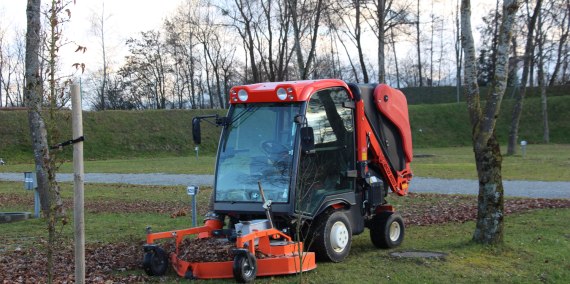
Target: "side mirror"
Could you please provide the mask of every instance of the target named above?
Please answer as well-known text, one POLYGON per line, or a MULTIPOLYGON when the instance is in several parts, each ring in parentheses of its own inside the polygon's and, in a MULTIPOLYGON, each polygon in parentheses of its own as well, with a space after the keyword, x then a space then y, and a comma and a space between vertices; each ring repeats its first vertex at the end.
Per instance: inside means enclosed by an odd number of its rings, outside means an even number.
POLYGON ((194 143, 197 145, 201 144, 201 133, 200 122, 200 118, 196 117, 195 116, 192 120, 192 134, 194 143))
POLYGON ((310 154, 315 153, 315 148, 314 135, 313 128, 311 127, 303 127, 300 129, 301 141, 301 149, 302 153, 306 154, 310 154))

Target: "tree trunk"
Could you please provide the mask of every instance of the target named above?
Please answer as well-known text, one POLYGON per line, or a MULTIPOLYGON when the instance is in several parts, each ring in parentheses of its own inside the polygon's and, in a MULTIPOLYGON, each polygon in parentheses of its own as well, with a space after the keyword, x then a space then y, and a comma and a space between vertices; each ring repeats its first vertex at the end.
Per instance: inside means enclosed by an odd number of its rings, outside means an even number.
POLYGON ((34 154, 35 168, 37 179, 38 190, 40 194, 40 198, 42 211, 45 215, 49 214, 50 203, 47 164, 49 160, 49 153, 47 139, 47 131, 41 113, 43 90, 43 82, 40 73, 39 53, 41 41, 39 37, 41 28, 40 21, 40 16, 41 0, 28 0, 27 9, 27 22, 26 45, 25 77, 26 83, 24 91, 26 103, 28 108, 28 114, 32 144, 34 154))
POLYGON ((206 45, 204 45, 204 56, 206 79, 207 90, 209 98, 210 108, 211 109, 215 108, 214 107, 214 100, 210 84, 210 77, 208 63, 207 53, 206 49, 206 45))
POLYGON ((101 106, 101 110, 105 110, 106 106, 105 99, 105 94, 108 74, 107 73, 108 66, 106 55, 105 36, 105 25, 104 27, 105 22, 104 11, 105 13, 104 7, 104 3, 103 3, 100 21, 101 43, 102 52, 103 66, 103 77, 101 87, 100 102, 101 106))
POLYGON ((528 32, 526 41, 523 65, 523 70, 521 80, 521 88, 516 99, 515 106, 514 104, 511 120, 511 124, 509 133, 507 155, 512 155, 516 154, 517 148, 518 135, 520 120, 522 112, 524 98, 526 94, 526 85, 529 78, 529 73, 533 60, 532 56, 534 48, 533 40, 534 36, 534 30, 541 5, 542 0, 537 0, 537 2, 530 20, 528 27, 528 32))
POLYGON ((433 48, 434 44, 434 39, 435 21, 435 17, 433 7, 433 2, 432 0, 431 7, 431 16, 430 45, 430 68, 429 81, 427 82, 428 86, 432 87, 434 86, 433 81, 433 56, 434 52, 433 48))
POLYGON ((538 60, 537 73, 538 77, 537 79, 541 96, 541 105, 543 124, 543 142, 549 143, 549 132, 548 117, 547 106, 546 83, 546 75, 544 69, 545 65, 544 58, 545 56, 544 51, 545 39, 546 35, 543 29, 542 15, 539 15, 538 24, 538 28, 537 32, 538 60))
POLYGON ((393 32, 393 28, 390 28, 391 40, 392 49, 393 53, 396 76, 397 88, 400 88, 400 77, 398 61, 396 49, 395 45, 395 41, 393 32))
POLYGON ((361 36, 361 7, 360 0, 355 0, 357 1, 354 1, 356 17, 355 30, 355 37, 356 45, 358 53, 359 60, 361 67, 363 78, 364 83, 369 83, 369 78, 366 66, 362 49, 361 36))
POLYGON ((460 101, 460 97, 462 81, 461 77, 462 69, 463 56, 463 52, 461 44, 461 35, 459 15, 460 10, 458 5, 456 12, 456 26, 455 24, 456 31, 455 46, 454 44, 455 49, 456 63, 456 100, 458 104, 460 101))
POLYGON ((315 12, 315 17, 314 21, 310 27, 312 28, 312 32, 310 40, 311 44, 311 47, 308 53, 306 62, 305 62, 302 51, 301 44, 301 23, 300 16, 306 16, 304 15, 299 15, 297 8, 297 0, 292 0, 294 1, 289 1, 290 9, 292 20, 294 39, 294 48, 296 52, 297 62, 299 74, 299 79, 304 80, 308 79, 310 70, 315 56, 316 44, 318 35, 318 31, 320 20, 320 16, 322 12, 322 6, 323 0, 317 0, 317 4, 315 12))
POLYGON ((27 23, 26 42, 25 65, 25 80, 26 80, 24 92, 25 100, 28 107, 28 115, 34 158, 37 183, 37 189, 39 194, 42 213, 47 222, 48 226, 47 261, 46 263, 47 277, 47 282, 52 284, 53 276, 53 245, 55 238, 55 217, 52 211, 52 201, 51 190, 52 182, 55 181, 55 172, 50 169, 51 160, 48 146, 47 131, 46 126, 41 114, 43 99, 43 81, 41 75, 39 56, 40 50, 41 18, 40 14, 41 4, 41 0, 28 0, 27 5, 27 23))
POLYGON ((247 56, 249 57, 251 68, 251 72, 253 76, 253 83, 258 83, 261 81, 259 72, 257 64, 255 61, 255 48, 254 41, 251 29, 252 29, 252 20, 251 11, 247 15, 245 9, 246 9, 245 5, 248 5, 247 9, 250 10, 248 1, 243 2, 243 0, 234 0, 235 3, 243 20, 244 28, 245 29, 244 33, 239 32, 243 39, 245 48, 247 49, 247 56))
POLYGON ((421 60, 420 31, 420 0, 417 0, 417 11, 416 32, 416 40, 417 56, 419 80, 419 86, 422 87, 423 85, 422 64, 421 60))
MULTIPOLYGON (((378 0, 377 7, 377 12, 378 46, 378 83, 385 83, 385 33, 384 31, 385 21, 384 17, 385 3, 386 0, 378 0)), ((396 67, 397 71, 397 60, 395 57, 396 67)), ((399 89, 399 82, 398 87, 399 89)))
POLYGON ((488 97, 483 112, 480 106, 479 88, 477 82, 477 70, 474 43, 471 28, 471 5, 470 0, 462 0, 461 9, 462 44, 465 55, 465 78, 466 86, 465 90, 472 129, 473 146, 479 183, 477 224, 472 240, 478 243, 489 244, 501 243, 503 239, 503 189, 501 173, 502 159, 495 132, 495 126, 506 87, 510 37, 515 14, 518 8, 517 0, 505 0, 503 6, 503 17, 499 34, 496 55, 496 61, 491 93, 488 97))
POLYGON ((540 86, 541 98, 542 117, 543 121, 543 142, 548 144, 550 142, 550 138, 549 125, 548 119, 547 100, 546 87, 544 84, 540 86))
POLYGON ((555 66, 553 70, 551 80, 550 78, 549 86, 554 86, 556 83, 557 75, 561 67, 563 58, 565 54, 564 52, 564 48, 568 39, 569 34, 570 30, 570 1, 567 0, 566 4, 567 4, 566 10, 564 14, 560 29, 561 29, 561 33, 560 38, 558 42, 557 55, 555 66))
POLYGON ((480 149, 474 149, 477 170, 479 178, 478 208, 476 228, 473 236, 473 240, 480 243, 490 244, 503 242, 503 232, 504 202, 503 198, 504 192, 501 173, 502 158, 498 142, 494 132, 485 146, 480 149))

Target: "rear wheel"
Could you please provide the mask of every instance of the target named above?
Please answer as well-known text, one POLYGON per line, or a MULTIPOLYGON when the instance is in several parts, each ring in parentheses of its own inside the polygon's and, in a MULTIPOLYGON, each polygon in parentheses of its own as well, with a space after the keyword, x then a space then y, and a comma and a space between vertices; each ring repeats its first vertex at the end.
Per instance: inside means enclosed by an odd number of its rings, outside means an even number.
POLYGON ((346 215, 339 211, 333 211, 331 212, 325 213, 314 221, 315 222, 314 237, 312 245, 313 249, 316 253, 316 257, 320 260, 336 262, 342 262, 348 255, 350 250, 352 238, 352 232, 349 220, 346 215))
POLYGON ((372 242, 376 247, 381 248, 391 248, 399 246, 403 242, 404 234, 404 223, 402 218, 399 214, 392 212, 382 212, 382 213, 375 215, 372 220, 370 228, 370 237, 372 242))

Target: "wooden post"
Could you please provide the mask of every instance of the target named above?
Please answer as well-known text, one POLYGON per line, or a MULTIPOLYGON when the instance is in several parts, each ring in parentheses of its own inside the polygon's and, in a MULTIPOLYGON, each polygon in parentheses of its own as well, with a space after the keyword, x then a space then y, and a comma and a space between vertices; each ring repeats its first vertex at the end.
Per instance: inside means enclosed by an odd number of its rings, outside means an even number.
MULTIPOLYGON (((83 142, 80 141, 73 144, 73 156, 74 178, 74 224, 75 254, 75 283, 85 283, 85 247, 84 224, 84 175, 83 152, 83 142)), ((71 87, 72 115, 72 134, 74 140, 83 136, 82 112, 80 86, 75 82, 71 87)))

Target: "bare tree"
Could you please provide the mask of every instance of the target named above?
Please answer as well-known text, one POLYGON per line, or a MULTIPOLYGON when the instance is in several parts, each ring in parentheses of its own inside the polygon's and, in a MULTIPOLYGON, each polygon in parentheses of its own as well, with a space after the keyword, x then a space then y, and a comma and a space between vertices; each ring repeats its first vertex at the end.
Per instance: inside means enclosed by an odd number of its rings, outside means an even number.
POLYGON ((22 88, 24 68, 25 38, 18 30, 10 39, 4 29, 0 29, 0 107, 4 106, 7 107, 22 106, 22 88))
POLYGON ((455 15, 455 39, 454 46, 455 50, 456 66, 456 99, 458 104, 460 100, 460 94, 461 90, 462 80, 461 73, 462 75, 463 52, 461 42, 461 34, 460 19, 459 17, 460 13, 460 9, 459 0, 457 2, 457 7, 455 15))
POLYGON ((100 83, 98 87, 96 87, 96 91, 98 94, 99 103, 94 106, 98 110, 105 110, 107 107, 106 93, 107 91, 107 84, 109 80, 109 61, 107 52, 106 37, 108 30, 106 25, 111 15, 106 14, 105 9, 105 3, 103 2, 101 6, 101 10, 93 13, 91 20, 91 31, 98 39, 99 46, 101 51, 101 58, 102 62, 100 83))
MULTIPOLYGON (((6 49, 7 49, 5 42, 5 32, 1 27, 0 29, 0 108, 2 107, 3 99, 2 91, 3 91, 5 87, 3 89, 2 85, 6 86, 4 75, 7 58, 7 53, 6 49)), ((5 98, 7 106, 7 97, 6 100, 5 98)), ((6 97, 8 96, 6 93, 6 97)))
POLYGON ((140 100, 143 106, 150 108, 162 109, 166 108, 167 102, 167 75, 172 71, 166 57, 164 45, 159 31, 153 30, 145 32, 141 32, 142 39, 134 38, 127 39, 127 44, 132 55, 127 56, 127 63, 121 68, 119 72, 127 82, 125 82, 131 91, 136 93, 139 97, 144 99, 140 100))
MULTIPOLYGON (((234 0, 239 13, 241 17, 241 22, 242 26, 236 26, 241 37, 247 50, 250 62, 250 66, 253 78, 253 82, 261 82, 261 75, 259 71, 257 61, 256 63, 255 49, 254 34, 252 20, 253 22, 253 16, 251 6, 251 1, 238 0, 234 0)), ((224 13, 230 13, 224 10, 224 13)), ((234 20, 238 18, 234 16, 234 20)))
POLYGON ((417 0, 417 18, 415 23, 416 27, 416 39, 417 59, 419 79, 419 86, 421 87, 423 86, 422 65, 421 57, 421 53, 420 22, 420 0, 417 0))
POLYGON ((473 147, 479 182, 477 225, 473 237, 474 242, 488 244, 499 243, 503 241, 504 193, 501 170, 502 158, 496 135, 495 126, 506 87, 510 37, 515 15, 518 9, 518 4, 516 0, 504 0, 502 17, 496 53, 495 77, 491 91, 486 99, 485 108, 481 110, 479 88, 477 82, 477 73, 475 49, 471 28, 471 5, 470 0, 462 0, 461 13, 462 43, 465 55, 465 76, 466 86, 465 91, 471 126, 473 130, 472 135, 473 147))
POLYGON ((321 21, 321 16, 326 8, 323 4, 323 0, 309 1, 301 1, 301 3, 297 0, 290 0, 288 3, 292 18, 294 46, 297 62, 298 74, 300 80, 308 79, 315 54, 318 36, 318 32, 321 21), (305 61, 302 43, 304 39, 308 40, 310 47, 305 61))
POLYGON ((563 62, 567 62, 569 54, 564 52, 565 45, 567 46, 570 29, 570 0, 563 1, 555 1, 559 3, 554 3, 553 8, 547 11, 554 24, 558 27, 559 31, 558 33, 559 35, 557 40, 558 42, 556 53, 556 60, 555 65, 552 72, 552 75, 549 81, 549 86, 554 86, 556 83, 560 69, 563 64, 563 62))
MULTIPOLYGON (((409 0, 404 1, 384 0, 377 0, 363 3, 368 11, 365 15, 367 16, 367 21, 377 39, 378 45, 377 55, 378 57, 378 81, 381 83, 386 81, 386 58, 385 51, 387 42, 392 45, 392 50, 395 52, 396 35, 408 34, 403 28, 403 27, 410 24, 412 22, 409 18, 410 14, 409 12, 411 3, 409 0), (393 32, 397 29, 396 33, 393 32)), ((394 60, 397 72, 398 73, 398 59, 394 54, 394 60)), ((399 82, 399 73, 396 77, 399 82)))
POLYGON ((363 12, 365 11, 360 0, 352 0, 347 3, 343 3, 342 1, 336 1, 337 5, 332 4, 335 17, 335 21, 342 23, 343 27, 344 27, 343 32, 348 35, 356 48, 358 57, 358 61, 360 65, 360 69, 364 83, 369 83, 370 81, 368 72, 364 57, 363 48, 363 44, 361 39, 362 35, 362 26, 365 19, 363 12), (353 11, 354 14, 350 13, 347 18, 347 11, 353 11))
POLYGON ((547 94, 546 93, 547 81, 545 69, 545 59, 546 55, 545 46, 547 42, 547 37, 548 27, 545 27, 545 20, 543 16, 544 12, 540 11, 538 16, 538 20, 536 44, 538 48, 537 55, 538 59, 537 62, 537 81, 541 96, 541 105, 543 124, 543 142, 549 143, 550 139, 550 136, 548 120, 547 94))
MULTIPOLYGON (((522 110, 524 98, 526 94, 526 85, 528 81, 530 68, 533 62, 534 44, 534 31, 536 23, 542 4, 542 0, 537 0, 533 13, 529 20, 523 63, 523 70, 521 80, 521 89, 516 98, 515 104, 513 108, 507 150, 507 155, 513 155, 516 153, 518 136, 519 126, 522 110)), ((528 0, 527 1, 526 0, 528 6, 528 0)))

